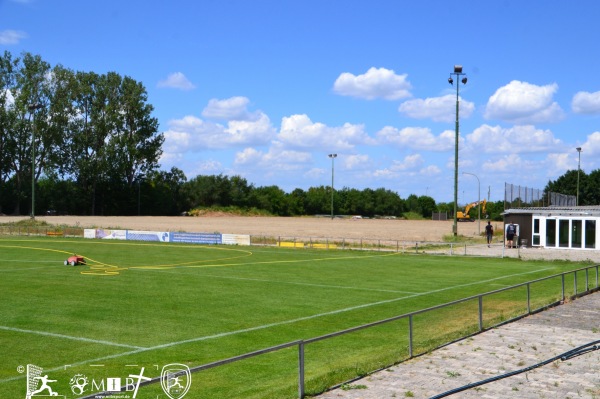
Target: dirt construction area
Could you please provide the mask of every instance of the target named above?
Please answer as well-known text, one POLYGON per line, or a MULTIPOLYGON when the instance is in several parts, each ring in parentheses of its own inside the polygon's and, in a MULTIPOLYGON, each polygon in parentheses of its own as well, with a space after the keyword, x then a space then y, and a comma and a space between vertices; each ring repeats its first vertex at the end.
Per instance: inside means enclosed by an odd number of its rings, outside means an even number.
MULTIPOLYGON (((102 228, 157 231, 176 231, 214 233, 244 234, 273 237, 315 237, 394 240, 403 241, 443 241, 443 237, 452 234, 453 221, 373 219, 350 219, 318 217, 243 217, 239 216, 161 217, 110 217, 88 216, 44 216, 35 218, 53 225, 79 226, 85 228, 102 228)), ((477 236, 479 231, 484 232, 487 222, 482 220, 480 226, 478 221, 458 223, 458 234, 469 237, 477 236)), ((29 217, 1 216, 0 223, 18 222, 29 217)), ((495 230, 502 230, 502 222, 492 222, 495 230)))

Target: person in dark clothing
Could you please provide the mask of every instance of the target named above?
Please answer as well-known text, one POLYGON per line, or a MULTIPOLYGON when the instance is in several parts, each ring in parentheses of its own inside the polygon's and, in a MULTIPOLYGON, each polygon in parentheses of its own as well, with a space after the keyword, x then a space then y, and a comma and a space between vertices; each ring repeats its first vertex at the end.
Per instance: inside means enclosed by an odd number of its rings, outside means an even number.
POLYGON ((508 248, 513 248, 513 243, 514 237, 516 234, 516 227, 512 222, 508 225, 506 233, 507 244, 508 248))
POLYGON ((490 221, 488 221, 488 223, 485 228, 487 241, 488 247, 491 245, 493 237, 493 226, 492 226, 490 221))

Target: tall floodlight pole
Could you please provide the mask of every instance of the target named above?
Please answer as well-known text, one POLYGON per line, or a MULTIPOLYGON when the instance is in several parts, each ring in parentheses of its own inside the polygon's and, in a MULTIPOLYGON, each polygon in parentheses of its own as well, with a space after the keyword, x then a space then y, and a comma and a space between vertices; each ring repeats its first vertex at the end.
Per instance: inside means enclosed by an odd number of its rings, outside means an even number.
MULTIPOLYGON (((452 75, 455 75, 457 80, 456 93, 456 111, 455 134, 455 157, 454 180, 454 201, 453 224, 453 234, 456 238, 457 234, 457 210, 458 188, 458 156, 459 134, 459 83, 458 81, 459 77, 465 75, 462 71, 462 65, 454 65, 454 71, 448 79, 448 81, 452 86, 454 79, 453 81, 452 75)), ((466 76, 461 79, 463 84, 467 84, 467 78, 466 76)))
POLYGON ((328 154, 329 158, 331 158, 332 162, 332 170, 331 177, 332 175, 331 186, 331 219, 335 218, 334 217, 334 160, 337 156, 337 154, 328 154))
POLYGON ((32 200, 31 208, 31 212, 30 216, 32 220, 35 219, 35 118, 35 111, 42 108, 42 105, 38 103, 28 104, 28 109, 33 116, 32 137, 32 157, 31 162, 32 184, 32 192, 31 196, 32 200))
POLYGON ((580 167, 581 153, 582 149, 581 147, 577 147, 576 149, 578 152, 579 159, 578 160, 578 164, 577 183, 577 187, 576 206, 580 205, 579 204, 579 185, 580 171, 580 167))
POLYGON ((480 182, 479 178, 475 174, 467 172, 462 172, 463 174, 468 175, 474 176, 477 179, 478 183, 478 234, 481 234, 480 226, 481 218, 481 207, 480 188, 480 182))

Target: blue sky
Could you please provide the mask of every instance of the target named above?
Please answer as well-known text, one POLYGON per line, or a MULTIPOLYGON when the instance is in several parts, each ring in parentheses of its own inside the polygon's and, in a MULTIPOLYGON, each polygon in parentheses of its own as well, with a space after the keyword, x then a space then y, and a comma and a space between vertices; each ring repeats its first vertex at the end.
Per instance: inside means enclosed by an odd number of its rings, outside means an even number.
POLYGON ((456 87, 447 82, 455 64, 461 64, 469 82, 460 86, 459 204, 478 200, 478 181, 470 173, 479 177, 482 198, 503 199, 504 182, 541 189, 550 181, 579 166, 576 147, 581 147, 581 168, 587 173, 600 167, 600 80, 599 76, 600 1, 513 0, 493 1, 288 0, 140 1, 0 0, 0 51, 10 51, 15 57, 25 51, 38 54, 52 65, 60 64, 76 71, 117 72, 144 83, 166 140, 161 168, 179 167, 189 179, 199 174, 241 175, 256 186, 277 185, 289 193, 292 189, 331 184, 331 153, 339 154, 334 162, 335 188, 387 188, 405 198, 411 194, 432 196, 437 201, 453 201, 456 87))

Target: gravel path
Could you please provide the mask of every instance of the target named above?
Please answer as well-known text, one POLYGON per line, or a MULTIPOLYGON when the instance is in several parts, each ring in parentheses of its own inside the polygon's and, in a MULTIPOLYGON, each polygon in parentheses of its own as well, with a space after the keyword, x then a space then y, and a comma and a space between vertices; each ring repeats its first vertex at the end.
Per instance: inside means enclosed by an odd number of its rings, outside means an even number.
MULTIPOLYGON (((375 399, 412 397, 417 398, 428 398, 452 389, 536 364, 579 346, 600 339, 600 293, 595 293, 568 303, 458 342, 351 383, 344 389, 339 388, 319 396, 318 399, 375 399)), ((448 396, 453 399, 508 398, 531 399, 565 398, 600 398, 600 351, 594 351, 563 362, 558 361, 531 371, 484 385, 480 387, 448 396)))

